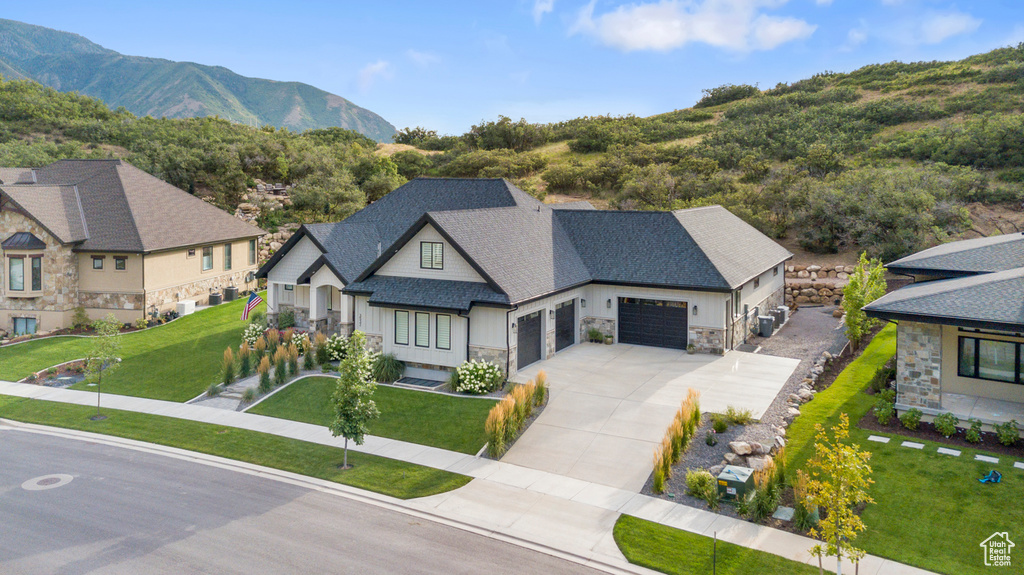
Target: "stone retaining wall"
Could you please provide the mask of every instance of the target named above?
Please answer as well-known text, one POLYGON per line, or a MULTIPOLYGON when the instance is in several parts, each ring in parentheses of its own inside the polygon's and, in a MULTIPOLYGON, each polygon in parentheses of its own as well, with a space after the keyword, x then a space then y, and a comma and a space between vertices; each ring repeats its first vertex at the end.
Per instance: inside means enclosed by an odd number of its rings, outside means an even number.
POLYGON ((786 305, 799 304, 815 304, 832 305, 842 301, 842 291, 848 281, 849 275, 856 267, 852 265, 787 265, 786 270, 786 294, 785 301, 786 305))

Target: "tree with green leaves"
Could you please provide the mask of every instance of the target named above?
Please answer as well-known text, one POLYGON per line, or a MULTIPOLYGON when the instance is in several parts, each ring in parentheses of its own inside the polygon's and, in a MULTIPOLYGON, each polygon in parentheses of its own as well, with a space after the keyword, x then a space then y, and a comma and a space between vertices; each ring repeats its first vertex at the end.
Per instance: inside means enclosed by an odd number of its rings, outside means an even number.
POLYGON ((339 366, 340 376, 332 399, 336 417, 329 427, 334 437, 341 436, 345 437, 343 469, 348 469, 347 452, 349 439, 357 445, 362 445, 368 429, 367 423, 379 417, 379 411, 372 399, 376 386, 372 376, 373 361, 366 349, 365 334, 356 330, 348 339, 346 353, 339 366))
POLYGON ((866 491, 873 482, 870 477, 872 469, 868 464, 871 454, 860 450, 858 444, 848 444, 849 434, 849 417, 843 412, 839 422, 832 429, 832 438, 821 424, 816 424, 815 456, 809 461, 809 480, 806 487, 808 505, 817 506, 824 510, 824 515, 817 526, 809 531, 810 535, 821 540, 825 544, 816 546, 811 552, 820 558, 824 555, 837 557, 837 575, 841 575, 842 561, 844 556, 857 563, 863 555, 863 551, 854 547, 852 543, 858 533, 865 530, 866 526, 857 514, 856 507, 861 504, 875 502, 866 491))
POLYGON ((86 382, 97 384, 97 412, 94 418, 98 419, 102 417, 100 410, 102 374, 111 372, 117 368, 120 360, 118 356, 121 348, 121 336, 120 331, 123 325, 113 314, 108 314, 105 318, 97 320, 91 324, 96 335, 91 339, 92 343, 87 359, 86 372, 86 382))
POLYGON ((877 259, 868 259, 866 253, 862 252, 858 263, 853 273, 851 273, 847 284, 843 290, 843 299, 842 306, 845 312, 845 322, 847 330, 847 336, 855 349, 859 346, 865 334, 877 324, 879 320, 868 317, 862 309, 866 305, 885 295, 887 287, 884 275, 884 269, 881 261, 877 259))

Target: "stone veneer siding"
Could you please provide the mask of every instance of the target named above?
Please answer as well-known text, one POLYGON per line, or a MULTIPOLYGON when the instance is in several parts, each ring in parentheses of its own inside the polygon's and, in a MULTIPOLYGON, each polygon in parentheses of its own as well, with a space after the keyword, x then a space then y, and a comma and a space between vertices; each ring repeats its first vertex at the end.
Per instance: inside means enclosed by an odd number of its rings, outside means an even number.
POLYGON ((383 339, 382 335, 378 334, 365 334, 366 340, 366 346, 369 351, 374 352, 382 352, 383 343, 383 339))
POLYGON ((697 327, 690 327, 688 331, 688 345, 693 345, 696 352, 721 355, 724 354, 725 334, 725 329, 697 327))
MULTIPOLYGON (((758 308, 758 314, 766 315, 762 312, 766 309, 773 309, 783 305, 785 300, 785 288, 782 287, 761 301, 749 308, 750 312, 745 325, 741 317, 732 323, 733 348, 743 344, 745 335, 749 340, 750 329, 759 329, 758 318, 753 312, 754 308, 758 308)), ((739 312, 743 312, 740 308, 739 312)))
POLYGON ((897 403, 905 406, 941 409, 941 352, 942 348, 941 325, 903 321, 898 324, 897 335, 897 403))
POLYGON ((550 358, 554 356, 556 352, 556 332, 553 330, 546 332, 545 342, 546 352, 544 359, 550 358))
POLYGON ((206 277, 195 281, 156 290, 147 291, 145 301, 147 312, 155 305, 161 313, 175 308, 177 302, 181 300, 195 300, 198 305, 208 305, 210 290, 221 291, 223 287, 231 285, 238 286, 240 291, 244 290, 247 284, 243 281, 250 270, 240 270, 214 276, 206 277))
POLYGON ((589 337, 588 333, 590 329, 595 328, 605 335, 615 337, 616 333, 616 320, 607 318, 583 317, 580 322, 580 336, 579 341, 584 342, 589 341, 589 337))
POLYGON ((469 360, 484 361, 497 365, 505 374, 509 355, 507 351, 502 349, 469 345, 469 360))
POLYGON ((88 309, 119 310, 139 311, 141 317, 145 302, 145 294, 141 293, 90 292, 80 291, 79 296, 80 305, 88 309))

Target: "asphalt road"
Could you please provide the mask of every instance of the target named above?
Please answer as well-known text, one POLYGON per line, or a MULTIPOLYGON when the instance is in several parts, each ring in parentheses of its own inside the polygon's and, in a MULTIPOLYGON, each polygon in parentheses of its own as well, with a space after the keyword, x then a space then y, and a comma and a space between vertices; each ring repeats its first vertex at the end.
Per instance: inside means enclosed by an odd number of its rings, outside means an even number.
POLYGON ((591 569, 530 550, 390 510, 266 478, 134 450, 0 428, 0 573, 63 574, 92 573, 236 573, 248 575, 267 573, 517 573, 597 573, 591 569), (36 490, 25 489, 25 482, 51 474, 71 475, 71 481, 36 490))

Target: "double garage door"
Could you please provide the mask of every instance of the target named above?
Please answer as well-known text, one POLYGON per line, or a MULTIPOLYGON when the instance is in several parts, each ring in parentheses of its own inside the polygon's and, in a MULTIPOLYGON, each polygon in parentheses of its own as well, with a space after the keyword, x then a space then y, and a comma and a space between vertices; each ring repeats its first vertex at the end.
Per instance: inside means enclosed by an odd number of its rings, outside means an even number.
POLYGON ((680 349, 687 348, 687 304, 683 302, 622 297, 618 299, 618 319, 619 339, 621 343, 680 349))
MULTIPOLYGON (((520 369, 541 359, 544 339, 541 310, 517 318, 518 329, 517 344, 517 368, 520 369)), ((555 319, 554 323, 555 337, 555 351, 557 352, 575 343, 576 324, 575 299, 558 304, 555 309, 555 319)))

